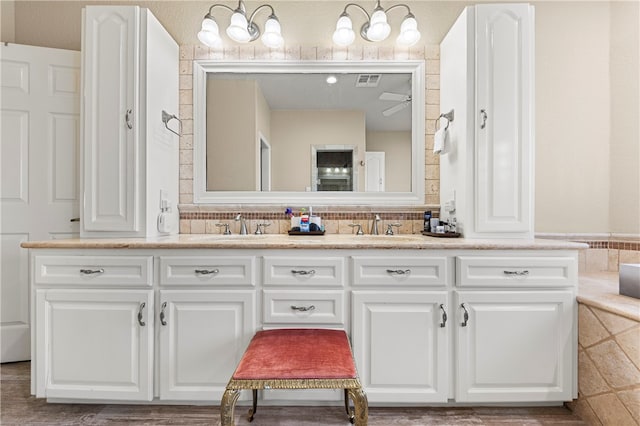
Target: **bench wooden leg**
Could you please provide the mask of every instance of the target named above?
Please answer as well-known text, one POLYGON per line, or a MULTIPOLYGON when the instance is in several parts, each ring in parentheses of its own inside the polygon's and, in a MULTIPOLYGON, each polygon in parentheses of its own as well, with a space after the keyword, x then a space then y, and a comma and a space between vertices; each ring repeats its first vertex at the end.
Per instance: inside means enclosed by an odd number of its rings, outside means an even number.
POLYGON ((223 395, 221 402, 221 408, 220 412, 221 420, 221 426, 235 426, 234 419, 234 415, 235 405, 238 399, 240 394, 240 390, 236 389, 226 389, 223 395))
POLYGON ((254 418, 254 416, 257 410, 257 398, 258 390, 256 389, 252 389, 252 397, 253 401, 252 404, 252 409, 249 410, 248 417, 248 422, 252 422, 254 418))
POLYGON ((348 389, 348 393, 353 401, 354 405, 355 417, 354 422, 355 426, 367 426, 368 422, 368 403, 366 395, 362 388, 351 388, 353 389, 348 389))

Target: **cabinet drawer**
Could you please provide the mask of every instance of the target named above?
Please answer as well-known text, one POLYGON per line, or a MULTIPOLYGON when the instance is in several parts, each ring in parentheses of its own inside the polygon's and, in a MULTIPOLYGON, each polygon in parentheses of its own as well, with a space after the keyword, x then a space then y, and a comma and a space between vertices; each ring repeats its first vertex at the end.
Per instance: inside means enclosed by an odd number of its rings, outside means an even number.
POLYGON ((493 257, 459 256, 456 260, 456 284, 460 286, 511 287, 526 287, 530 286, 551 287, 561 287, 572 286, 577 283, 577 261, 571 257, 493 257))
POLYGON ((205 256, 195 257, 161 256, 160 261, 160 284, 166 285, 255 285, 255 257, 249 256, 205 256))
POLYGON ((151 286, 153 277, 153 257, 148 256, 35 256, 35 276, 34 283, 39 284, 91 285, 151 286))
POLYGON ((263 263, 264 285, 298 285, 302 284, 309 285, 336 286, 343 286, 344 280, 344 258, 340 257, 325 257, 321 258, 296 256, 284 257, 277 257, 265 256, 263 263))
POLYGON ((263 290, 263 317, 264 323, 285 323, 308 324, 344 324, 344 292, 337 290, 324 290, 297 292, 285 290, 263 290))
POLYGON ((403 256, 391 257, 359 257, 352 257, 353 267, 353 285, 383 285, 396 284, 418 286, 443 286, 447 284, 447 257, 424 257, 420 256, 408 257, 403 256))

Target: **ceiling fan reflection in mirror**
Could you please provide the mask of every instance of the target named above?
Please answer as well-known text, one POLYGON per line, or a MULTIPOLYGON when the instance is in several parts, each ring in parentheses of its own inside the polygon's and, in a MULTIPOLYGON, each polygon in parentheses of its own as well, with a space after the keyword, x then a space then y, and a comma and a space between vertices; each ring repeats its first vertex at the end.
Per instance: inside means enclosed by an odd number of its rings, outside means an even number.
POLYGON ((385 101, 393 101, 399 103, 386 109, 382 111, 383 116, 387 117, 392 115, 400 111, 405 108, 411 104, 412 99, 411 95, 407 95, 396 93, 388 92, 384 92, 380 95, 379 99, 385 101))

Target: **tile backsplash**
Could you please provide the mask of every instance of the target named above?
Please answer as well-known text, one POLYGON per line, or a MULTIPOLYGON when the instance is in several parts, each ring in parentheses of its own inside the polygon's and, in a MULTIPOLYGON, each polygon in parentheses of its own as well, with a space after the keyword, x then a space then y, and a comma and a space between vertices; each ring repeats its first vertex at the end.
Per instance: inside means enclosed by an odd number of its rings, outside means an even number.
MULTIPOLYGON (((239 232, 239 224, 234 220, 237 214, 241 213, 246 220, 249 232, 254 232, 258 223, 270 223, 265 229, 266 234, 288 233, 290 226, 290 219, 284 214, 285 206, 279 212, 267 211, 245 211, 237 210, 233 212, 180 212, 180 233, 187 233, 196 234, 203 233, 214 234, 224 232, 224 227, 217 224, 229 224, 231 231, 235 234, 239 232)), ((422 211, 409 211, 380 213, 371 211, 355 211, 333 212, 320 209, 314 209, 314 214, 320 216, 328 234, 350 234, 355 232, 354 228, 348 225, 353 224, 360 224, 365 232, 369 233, 373 218, 378 214, 381 220, 378 224, 379 233, 383 234, 389 224, 400 224, 400 227, 394 227, 394 232, 402 234, 416 234, 422 232, 424 219, 422 211)))
POLYGON ((223 229, 217 223, 230 223, 233 231, 237 226, 232 219, 239 213, 246 217, 252 233, 256 222, 267 220, 273 224, 265 229, 267 233, 285 233, 290 225, 284 214, 286 206, 256 205, 205 206, 193 204, 193 154, 193 61, 199 59, 226 60, 289 60, 294 61, 317 60, 416 60, 425 60, 425 111, 426 115, 425 132, 425 206, 411 207, 374 207, 344 206, 313 211, 322 216, 328 233, 351 233, 352 229, 348 224, 360 222, 367 231, 374 213, 380 214, 383 221, 382 233, 388 223, 400 223, 399 233, 420 233, 423 227, 423 214, 425 210, 437 211, 439 204, 439 157, 433 153, 433 136, 435 132, 435 122, 439 115, 440 58, 439 45, 430 45, 417 48, 395 48, 368 46, 343 48, 296 46, 287 46, 282 49, 269 49, 258 46, 247 46, 218 49, 211 49, 198 45, 181 45, 180 50, 179 77, 179 114, 183 122, 182 135, 180 139, 180 178, 179 187, 180 233, 220 233, 223 229))

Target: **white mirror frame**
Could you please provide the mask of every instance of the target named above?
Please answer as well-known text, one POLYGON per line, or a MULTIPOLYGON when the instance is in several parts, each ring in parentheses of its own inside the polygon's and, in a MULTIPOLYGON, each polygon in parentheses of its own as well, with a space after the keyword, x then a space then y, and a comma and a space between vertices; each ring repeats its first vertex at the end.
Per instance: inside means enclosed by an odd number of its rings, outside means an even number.
POLYGON ((193 203, 218 205, 223 204, 311 204, 315 206, 328 205, 424 205, 425 149, 425 67, 423 60, 387 61, 238 61, 194 60, 193 67, 194 158, 193 203), (228 73, 408 73, 412 75, 412 169, 411 192, 296 192, 274 191, 265 192, 255 191, 206 191, 206 92, 207 76, 209 72, 228 73))

